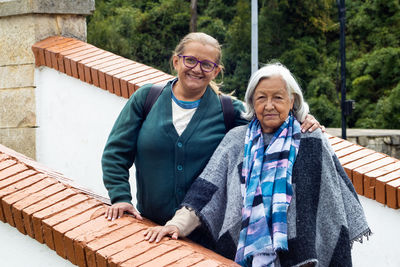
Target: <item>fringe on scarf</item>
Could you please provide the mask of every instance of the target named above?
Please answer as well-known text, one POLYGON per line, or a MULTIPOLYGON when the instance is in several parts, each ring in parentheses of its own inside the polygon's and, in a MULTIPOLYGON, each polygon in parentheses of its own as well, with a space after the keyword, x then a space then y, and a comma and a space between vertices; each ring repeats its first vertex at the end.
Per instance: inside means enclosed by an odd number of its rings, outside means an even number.
POLYGON ((364 236, 368 241, 369 239, 369 237, 373 234, 370 228, 367 229, 351 240, 350 241, 350 246, 352 249, 354 242, 364 243, 363 242, 364 236))

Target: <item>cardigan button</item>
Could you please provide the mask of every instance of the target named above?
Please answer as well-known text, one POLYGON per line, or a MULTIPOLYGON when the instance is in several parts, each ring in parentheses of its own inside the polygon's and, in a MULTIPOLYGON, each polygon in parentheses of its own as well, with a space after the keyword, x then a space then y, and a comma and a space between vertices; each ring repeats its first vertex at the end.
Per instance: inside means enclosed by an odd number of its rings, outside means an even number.
POLYGON ((179 148, 182 148, 183 144, 180 142, 178 142, 177 145, 179 148))
POLYGON ((183 170, 183 166, 182 165, 178 165, 177 168, 177 170, 182 171, 183 170))

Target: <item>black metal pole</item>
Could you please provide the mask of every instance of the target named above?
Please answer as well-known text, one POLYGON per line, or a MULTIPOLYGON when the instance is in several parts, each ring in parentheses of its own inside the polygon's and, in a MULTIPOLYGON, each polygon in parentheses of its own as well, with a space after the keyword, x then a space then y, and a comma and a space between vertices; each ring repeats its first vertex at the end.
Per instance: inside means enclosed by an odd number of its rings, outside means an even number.
POLYGON ((346 78, 345 74, 346 70, 346 66, 345 43, 345 0, 337 0, 339 10, 340 32, 340 47, 341 69, 341 114, 342 118, 341 122, 342 126, 342 138, 345 139, 347 138, 346 133, 346 116, 345 112, 346 92, 346 78))

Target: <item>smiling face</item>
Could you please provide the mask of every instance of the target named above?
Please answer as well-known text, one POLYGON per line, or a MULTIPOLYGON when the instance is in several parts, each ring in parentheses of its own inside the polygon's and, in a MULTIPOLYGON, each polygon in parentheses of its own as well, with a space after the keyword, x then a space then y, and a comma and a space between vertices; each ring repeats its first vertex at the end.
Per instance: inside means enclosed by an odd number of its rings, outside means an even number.
POLYGON ((289 95, 286 89, 286 85, 280 76, 272 76, 274 77, 266 78, 260 80, 255 90, 253 97, 253 102, 256 115, 257 118, 260 122, 262 129, 263 133, 272 133, 276 131, 282 124, 286 119, 289 113, 293 106, 294 101, 290 99, 289 95))
MULTIPOLYGON (((178 81, 174 89, 174 93, 177 98, 181 100, 197 100, 203 95, 208 85, 218 74, 221 70, 219 66, 210 72, 203 72, 199 64, 193 68, 186 67, 183 62, 183 58, 180 58, 177 54, 173 58, 173 65, 178 74, 178 81)), ((201 42, 192 41, 185 45, 182 55, 185 56, 192 56, 201 61, 206 60, 216 62, 218 55, 218 50, 210 45, 199 43, 201 42)))

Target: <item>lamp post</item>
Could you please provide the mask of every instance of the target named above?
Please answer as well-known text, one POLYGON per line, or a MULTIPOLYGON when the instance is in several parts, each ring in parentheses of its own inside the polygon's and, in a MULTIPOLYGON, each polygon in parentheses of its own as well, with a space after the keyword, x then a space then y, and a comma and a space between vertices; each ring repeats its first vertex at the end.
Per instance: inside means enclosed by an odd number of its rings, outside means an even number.
POLYGON ((256 0, 252 0, 251 3, 251 55, 251 72, 252 74, 256 71, 258 70, 258 1, 256 0))
POLYGON ((351 114, 351 113, 354 108, 354 104, 355 104, 354 100, 346 100, 346 65, 345 42, 345 10, 346 12, 345 4, 345 0, 337 0, 338 7, 339 11, 340 33, 340 47, 341 69, 341 114, 342 138, 345 139, 347 138, 346 133, 346 117, 351 114))

